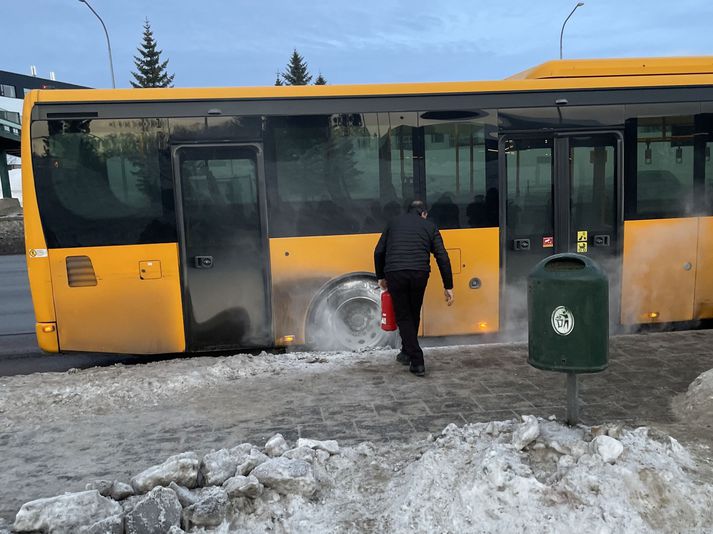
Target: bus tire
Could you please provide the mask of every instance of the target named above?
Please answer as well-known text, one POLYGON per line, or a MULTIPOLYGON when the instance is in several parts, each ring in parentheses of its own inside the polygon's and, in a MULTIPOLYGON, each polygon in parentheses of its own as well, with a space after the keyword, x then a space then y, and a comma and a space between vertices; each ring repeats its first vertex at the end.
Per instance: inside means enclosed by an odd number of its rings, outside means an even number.
POLYGON ((396 346, 397 333, 383 331, 380 326, 381 318, 380 290, 375 277, 365 273, 338 278, 325 285, 313 300, 307 320, 306 329, 306 339, 309 347, 320 350, 340 350, 357 351, 396 346))

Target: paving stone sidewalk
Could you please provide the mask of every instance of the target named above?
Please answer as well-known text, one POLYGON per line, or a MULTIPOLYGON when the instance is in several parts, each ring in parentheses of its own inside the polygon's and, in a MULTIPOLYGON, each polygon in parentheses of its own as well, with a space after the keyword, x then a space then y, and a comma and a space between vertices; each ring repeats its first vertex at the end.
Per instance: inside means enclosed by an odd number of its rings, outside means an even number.
MULTIPOLYGON (((416 434, 440 432, 449 422, 459 424, 509 418, 519 415, 532 414, 543 417, 554 415, 561 420, 565 417, 566 395, 566 374, 542 371, 527 365, 527 344, 492 344, 488 345, 425 349, 428 372, 426 379, 417 379, 395 361, 390 367, 365 361, 362 367, 328 377, 328 391, 324 390, 323 377, 311 377, 304 387, 311 392, 296 420, 272 427, 291 436, 327 436, 349 442, 367 439, 376 441, 401 440, 416 434)), ((713 331, 677 332, 621 336, 611 338, 609 368, 601 373, 579 375, 581 423, 592 425, 614 421, 639 425, 650 424, 665 426, 676 422, 670 405, 673 397, 684 392, 698 375, 713 367, 713 331)))
MULTIPOLYGON (((316 364, 315 372, 259 375, 218 387, 204 388, 159 405, 108 413, 97 412, 84 418, 20 425, 10 433, 0 434, 0 456, 5 460, 0 490, 0 516, 11 521, 20 505, 28 500, 84 489, 86 483, 99 478, 127 480, 134 474, 178 452, 192 450, 201 453, 247 441, 260 445, 277 431, 291 441, 301 437, 339 440, 343 446, 366 440, 377 442, 397 442, 441 431, 448 424, 506 419, 525 414, 565 418, 565 374, 537 370, 528 365, 526 344, 485 344, 426 349, 427 377, 417 378, 395 360, 395 353, 355 354, 353 364, 322 373, 316 364)), ((677 423, 670 407, 673 397, 685 391, 697 375, 713 367, 713 330, 619 336, 611 339, 609 370, 598 374, 580 375, 581 421, 587 424, 620 421, 638 425, 649 424, 666 429, 677 423)), ((711 429, 703 429, 702 435, 711 435, 711 429)))

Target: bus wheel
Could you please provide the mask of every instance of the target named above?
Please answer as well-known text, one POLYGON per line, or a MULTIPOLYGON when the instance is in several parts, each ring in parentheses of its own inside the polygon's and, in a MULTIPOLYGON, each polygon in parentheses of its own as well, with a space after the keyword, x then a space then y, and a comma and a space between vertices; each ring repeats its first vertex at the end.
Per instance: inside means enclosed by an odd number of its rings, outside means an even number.
POLYGON ((380 291, 374 277, 359 276, 335 281, 326 286, 316 298, 309 313, 306 332, 308 344, 313 348, 324 350, 345 350, 356 351, 381 347, 395 347, 397 336, 395 332, 384 332, 380 326, 381 316, 380 291))

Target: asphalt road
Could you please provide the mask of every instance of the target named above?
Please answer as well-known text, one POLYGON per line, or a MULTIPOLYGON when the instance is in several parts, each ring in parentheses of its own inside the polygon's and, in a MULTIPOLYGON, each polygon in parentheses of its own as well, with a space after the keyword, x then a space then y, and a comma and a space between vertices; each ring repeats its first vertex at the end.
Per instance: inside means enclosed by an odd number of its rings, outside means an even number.
POLYGON ((55 355, 45 354, 38 348, 34 332, 35 323, 24 256, 0 256, 0 376, 6 376, 39 372, 63 372, 72 368, 85 368, 94 366, 111 365, 115 363, 136 363, 160 360, 175 357, 170 355, 143 356, 83 353, 55 355))
POLYGON ((0 256, 0 336, 11 334, 34 334, 34 314, 31 301, 25 261, 25 256, 0 256))

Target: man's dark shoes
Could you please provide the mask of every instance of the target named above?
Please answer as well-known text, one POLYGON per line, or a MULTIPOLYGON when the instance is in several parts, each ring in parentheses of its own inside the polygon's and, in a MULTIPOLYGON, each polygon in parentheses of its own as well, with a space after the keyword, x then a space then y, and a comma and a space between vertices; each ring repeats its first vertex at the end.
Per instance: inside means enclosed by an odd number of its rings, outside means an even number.
POLYGON ((409 371, 415 375, 419 377, 424 377, 425 375, 425 367, 423 364, 419 365, 410 364, 409 371))
POLYGON ((404 365, 409 365, 410 363, 410 358, 408 355, 401 351, 402 352, 399 352, 396 358, 397 362, 398 362, 404 365))

